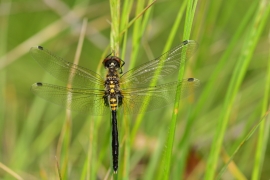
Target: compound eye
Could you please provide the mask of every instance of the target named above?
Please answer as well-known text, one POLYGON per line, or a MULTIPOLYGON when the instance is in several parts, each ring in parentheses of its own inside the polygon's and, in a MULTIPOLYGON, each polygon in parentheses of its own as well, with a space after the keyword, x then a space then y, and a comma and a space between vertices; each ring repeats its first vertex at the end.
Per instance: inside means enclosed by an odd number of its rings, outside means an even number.
POLYGON ((117 62, 115 66, 115 67, 120 68, 120 64, 117 62))
POLYGON ((110 67, 110 62, 108 61, 106 61, 104 65, 107 69, 108 68, 110 67))

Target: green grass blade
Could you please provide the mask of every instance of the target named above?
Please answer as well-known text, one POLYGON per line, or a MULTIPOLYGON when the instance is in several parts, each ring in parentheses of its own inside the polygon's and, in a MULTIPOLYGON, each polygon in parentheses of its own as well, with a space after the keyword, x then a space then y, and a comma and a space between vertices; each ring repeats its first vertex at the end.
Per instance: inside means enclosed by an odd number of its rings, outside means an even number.
MULTIPOLYGON (((264 160, 267 144, 269 137, 269 122, 263 121, 260 126, 259 129, 259 135, 256 149, 255 160, 252 176, 252 179, 254 180, 261 179, 261 171, 264 160)), ((265 91, 262 104, 262 110, 261 114, 263 115, 267 110, 269 102, 270 82, 270 53, 269 55, 268 65, 267 72, 265 86, 265 91)), ((269 15, 270 7, 270 3, 268 3, 268 13, 269 15)), ((267 21, 267 13, 266 11, 265 20, 261 20, 263 21, 267 21)), ((270 41, 270 36, 269 38, 269 43, 270 41)), ((269 22, 269 17, 268 20, 269 22)), ((270 48, 269 51, 270 52, 270 48)))
MULTIPOLYGON (((166 53, 165 52, 169 51, 176 36, 179 28, 180 26, 180 24, 184 14, 184 12, 186 8, 188 0, 186 0, 181 4, 180 8, 179 13, 178 13, 174 24, 172 28, 167 41, 162 53, 166 53)), ((183 40, 188 40, 184 38, 183 40)))
POLYGON ((111 19, 112 20, 111 25, 111 33, 110 37, 111 43, 111 49, 115 52, 113 52, 115 56, 119 56, 119 47, 120 39, 119 32, 120 24, 119 26, 120 18, 120 1, 118 0, 110 0, 111 19))
MULTIPOLYGON (((121 163, 120 170, 122 178, 123 179, 128 179, 130 170, 130 165, 129 167, 130 161, 130 146, 129 127, 129 118, 125 117, 127 116, 122 116, 121 121, 122 119, 122 123, 121 123, 124 130, 124 135, 120 136, 120 137, 124 139, 124 143, 123 147, 121 148, 123 152, 123 157, 121 163)), ((130 1, 125 1, 124 4, 122 13, 120 14, 121 16, 121 22, 120 26, 121 32, 126 28, 126 30, 123 38, 121 37, 123 40, 122 47, 121 57, 124 57, 126 52, 127 42, 128 32, 128 28, 129 18, 132 8, 133 1, 132 0, 130 1)), ((122 141, 120 140, 120 144, 123 144, 122 141)))
POLYGON ((267 118, 270 111, 269 111, 264 114, 264 115, 260 120, 250 131, 239 145, 235 150, 230 158, 219 173, 216 179, 220 179, 222 175, 230 163, 232 161, 239 150, 244 144, 245 143, 247 142, 254 133, 260 126, 264 122, 265 118, 267 118))
MULTIPOLYGON (((123 157, 121 163, 122 170, 121 179, 126 180, 130 179, 129 178, 130 168, 130 153, 131 149, 130 142, 130 134, 129 136, 130 126, 129 121, 130 119, 124 116, 124 118, 122 118, 123 122, 123 128, 121 129, 124 129, 124 135, 122 136, 124 141, 124 145, 124 147, 122 149, 123 153, 123 157)), ((119 141, 122 142, 123 142, 123 141, 119 141)), ((123 143, 119 143, 122 144, 123 144, 123 143)))
MULTIPOLYGON (((7 60, 6 56, 5 58, 5 54, 7 51, 7 45, 9 24, 8 23, 10 14, 11 6, 11 2, 7 1, 5 1, 3 2, 7 4, 6 10, 7 12, 7 16, 3 18, 4 17, 1 17, 0 22, 0 32, 1 30, 0 37, 0 57, 4 57, 2 59, 2 62, 6 62, 7 60)), ((0 88, 1 86, 0 93, 0 100, 1 98, 0 106, 0 132, 4 132, 5 131, 4 124, 6 123, 5 120, 5 116, 7 116, 6 112, 7 104, 6 92, 7 90, 7 73, 5 69, 4 69, 0 71, 0 88)), ((4 144, 3 139, 1 137, 0 144, 4 144)), ((0 153, 0 159, 2 159, 2 153, 0 153)))
POLYGON ((65 122, 62 129, 60 138, 59 139, 57 148, 58 150, 58 154, 61 159, 60 166, 61 170, 60 172, 63 180, 68 179, 69 177, 68 171, 69 167, 68 168, 69 162, 70 143, 71 139, 72 125, 71 115, 68 111, 70 110, 66 110, 66 117, 65 122))
POLYGON ((128 34, 128 30, 127 26, 128 27, 130 12, 131 14, 133 0, 129 0, 131 1, 124 1, 123 10, 121 14, 120 13, 121 17, 120 29, 122 33, 125 29, 126 28, 126 30, 124 34, 124 37, 122 36, 119 38, 123 39, 122 48, 121 56, 123 60, 124 58, 126 53, 127 41, 128 34))
MULTIPOLYGON (((135 66, 135 62, 136 62, 139 51, 140 46, 140 42, 144 31, 143 32, 142 25, 142 18, 140 18, 135 21, 133 26, 132 41, 132 51, 130 60, 130 64, 129 68, 133 68, 135 66)), ((145 2, 145 0, 139 0, 136 5, 136 9, 135 16, 139 15, 143 10, 145 2)))
MULTIPOLYGON (((175 101, 173 114, 170 122, 168 135, 167 137, 167 141, 165 147, 166 147, 162 161, 163 163, 164 161, 163 167, 164 165, 164 172, 162 180, 163 179, 169 179, 171 164, 172 151, 174 142, 175 131, 176 127, 176 123, 178 112, 179 105, 179 101, 181 94, 181 93, 180 89, 177 89, 176 97, 176 101, 175 101)), ((185 24, 188 26, 185 26, 184 33, 184 37, 185 39, 189 39, 189 35, 190 36, 193 19, 194 14, 191 13, 195 13, 196 5, 197 5, 197 1, 195 1, 189 0, 187 6, 186 19, 185 24)), ((182 80, 184 75, 184 68, 182 71, 182 68, 178 75, 178 80, 182 80)))
POLYGON ((216 132, 207 164, 205 179, 209 180, 214 179, 214 177, 217 166, 219 154, 222 146, 222 143, 229 118, 233 102, 238 91, 245 74, 254 50, 257 44, 257 42, 265 23, 262 18, 266 15, 267 11, 266 7, 262 6, 264 3, 264 1, 261 1, 261 5, 256 14, 255 19, 251 27, 251 30, 249 34, 246 38, 246 40, 240 56, 235 67, 229 86, 228 90, 226 94, 225 101, 223 105, 223 109, 220 115, 216 132))
MULTIPOLYGON (((27 166, 27 160, 29 155, 28 151, 27 151, 30 145, 34 138, 35 129, 37 129, 38 125, 39 124, 45 108, 46 106, 46 102, 45 102, 37 97, 36 97, 32 104, 31 108, 29 111, 28 116, 24 124, 23 129, 19 138, 17 141, 17 145, 16 147, 13 151, 14 155, 11 160, 11 167, 22 169, 27 166)), ((45 80, 50 79, 48 74, 46 75, 44 79, 45 80)))
POLYGON ((159 160, 162 154, 163 147, 166 135, 166 131, 164 129, 166 128, 162 128, 160 132, 158 138, 160 140, 156 149, 156 150, 152 156, 148 166, 147 169, 146 169, 142 179, 146 180, 158 178, 159 177, 161 173, 158 173, 156 170, 160 162, 160 160, 159 160))
POLYGON ((198 118, 199 111, 201 111, 205 105, 205 102, 210 98, 212 94, 212 90, 215 88, 215 84, 217 83, 218 76, 230 56, 236 45, 239 41, 247 25, 255 10, 255 6, 251 6, 243 20, 239 26, 239 27, 230 41, 230 43, 225 51, 222 56, 212 74, 211 74, 208 82, 202 90, 202 92, 198 101, 194 109, 191 113, 189 120, 187 122, 184 133, 178 148, 177 149, 181 150, 181 153, 178 158, 177 163, 178 161, 178 167, 175 169, 179 169, 178 170, 176 174, 175 177, 183 177, 183 173, 185 164, 186 162, 182 159, 186 159, 190 144, 189 140, 192 132, 192 128, 196 119, 198 118))
MULTIPOLYGON (((169 37, 163 50, 163 53, 167 52, 170 49, 174 39, 175 39, 176 34, 177 30, 179 27, 183 14, 183 12, 186 6, 186 3, 184 3, 180 8, 180 10, 178 14, 174 24, 170 33, 169 37)), ((144 113, 140 113, 136 119, 136 122, 132 130, 131 137, 131 142, 133 142, 138 129, 144 116, 144 113)), ((156 79, 153 79, 151 83, 151 86, 155 86, 156 84, 156 79)), ((144 100, 147 102, 148 100, 149 99, 144 100)), ((147 106, 147 103, 145 103, 145 106, 147 106)), ((150 12, 149 13, 150 15, 150 12)))
MULTIPOLYGON (((134 65, 136 59, 138 55, 138 51, 140 47, 140 43, 139 42, 141 39, 146 27, 145 24, 149 21, 149 17, 152 10, 152 8, 148 8, 146 12, 148 15, 146 15, 146 18, 145 18, 142 23, 140 19, 138 23, 137 20, 134 26, 134 32, 136 29, 137 33, 134 35, 133 36, 133 41, 134 39, 136 40, 133 45, 134 51, 132 51, 131 63, 130 67, 131 69, 134 65)), ((137 117, 135 121, 136 122, 132 129, 131 134, 131 144, 135 143, 134 142, 135 136, 140 125, 142 120, 145 113, 146 112, 141 112, 137 117)), ((142 7, 138 10, 137 15, 141 14, 141 11, 138 11, 143 9, 142 7)), ((149 1, 149 4, 151 4, 156 1, 149 1)))

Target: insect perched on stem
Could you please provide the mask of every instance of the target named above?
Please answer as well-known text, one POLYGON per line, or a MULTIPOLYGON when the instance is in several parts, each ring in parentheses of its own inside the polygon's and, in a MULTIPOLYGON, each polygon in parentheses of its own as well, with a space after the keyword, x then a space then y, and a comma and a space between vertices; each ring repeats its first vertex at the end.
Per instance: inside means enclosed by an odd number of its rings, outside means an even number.
POLYGON ((166 80, 165 77, 179 71, 179 69, 183 64, 184 60, 189 59, 196 50, 197 43, 191 40, 187 40, 159 57, 126 72, 122 76, 122 68, 125 63, 118 57, 110 55, 103 60, 103 65, 107 70, 107 74, 104 79, 98 74, 90 70, 68 62, 57 56, 40 46, 31 48, 30 52, 33 58, 48 72, 56 78, 68 84, 68 87, 63 87, 39 82, 32 85, 32 89, 33 93, 51 102, 64 106, 70 110, 86 112, 94 116, 100 116, 111 111, 112 137, 112 148, 113 170, 117 174, 118 165, 119 145, 117 123, 117 113, 121 108, 125 114, 137 114, 143 112, 154 110, 164 107, 174 102, 177 88, 181 88, 181 97, 184 97, 191 93, 199 84, 199 80, 194 78, 189 78, 178 81, 169 82, 151 86, 151 82, 155 77, 158 83, 161 80, 166 80))

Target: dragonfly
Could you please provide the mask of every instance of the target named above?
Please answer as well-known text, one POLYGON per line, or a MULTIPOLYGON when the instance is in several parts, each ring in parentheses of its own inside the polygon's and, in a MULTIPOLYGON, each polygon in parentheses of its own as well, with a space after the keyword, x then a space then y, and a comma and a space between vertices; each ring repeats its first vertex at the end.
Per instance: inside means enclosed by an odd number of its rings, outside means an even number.
POLYGON ((117 173, 118 166, 119 146, 117 122, 117 112, 122 112, 125 114, 137 114, 148 111, 160 109, 174 102, 177 89, 181 89, 181 98, 185 97, 192 93, 195 88, 199 86, 200 82, 197 78, 189 78, 178 81, 166 82, 168 76, 176 73, 194 53, 197 48, 197 43, 192 40, 186 40, 154 60, 149 61, 122 74, 122 69, 125 63, 121 58, 111 55, 107 56, 103 61, 103 65, 107 71, 106 78, 93 71, 64 60, 41 46, 33 47, 30 50, 31 56, 48 72, 53 76, 67 85, 61 86, 38 82, 32 85, 31 89, 33 93, 42 98, 51 102, 65 107, 70 110, 89 113, 94 116, 100 116, 111 113, 112 139, 112 161, 114 173, 117 173), (156 81, 156 85, 151 85, 154 78, 156 81))

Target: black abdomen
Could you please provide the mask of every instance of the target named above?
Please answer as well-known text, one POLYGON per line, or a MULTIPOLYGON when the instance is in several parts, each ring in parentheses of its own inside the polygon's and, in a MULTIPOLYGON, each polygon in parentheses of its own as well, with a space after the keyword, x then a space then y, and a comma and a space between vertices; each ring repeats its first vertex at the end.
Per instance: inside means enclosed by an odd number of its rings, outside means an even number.
POLYGON ((118 137, 117 120, 117 115, 116 111, 112 111, 112 149, 113 163, 113 167, 114 173, 117 173, 118 165, 119 146, 118 137))

